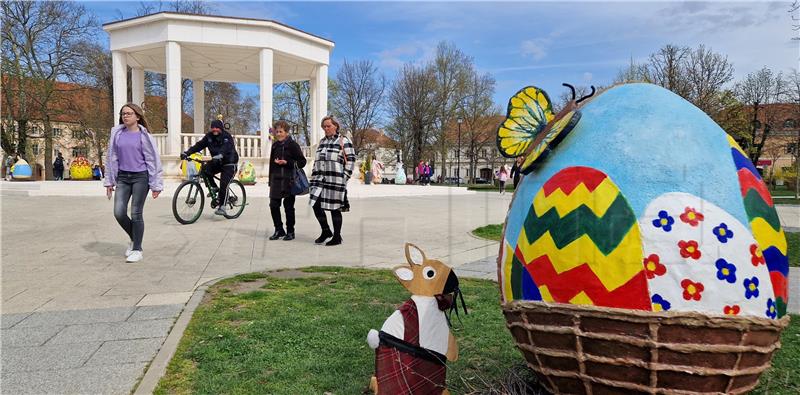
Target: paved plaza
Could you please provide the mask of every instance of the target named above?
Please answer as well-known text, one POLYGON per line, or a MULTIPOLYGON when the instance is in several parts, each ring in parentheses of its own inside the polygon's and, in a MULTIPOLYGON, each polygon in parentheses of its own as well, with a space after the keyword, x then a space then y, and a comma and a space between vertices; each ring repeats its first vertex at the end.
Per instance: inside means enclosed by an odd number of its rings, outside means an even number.
MULTIPOLYGON (((264 183, 247 187, 249 205, 240 219, 228 220, 214 216, 208 206, 198 223, 186 226, 177 224, 171 213, 171 193, 177 184, 168 183, 162 196, 145 204, 144 260, 135 264, 124 263, 125 236, 112 216, 112 202, 106 199, 100 182, 0 183, 2 206, 2 370, 0 393, 130 393, 153 359, 152 367, 162 367, 169 356, 157 353, 181 333, 169 334, 184 307, 206 282, 240 273, 321 265, 386 268, 404 263, 402 244, 407 241, 419 245, 429 256, 453 265, 461 276, 495 279, 497 243, 472 237, 470 230, 489 223, 502 223, 512 195, 469 191, 462 188, 380 185, 351 187, 352 212, 344 214, 343 245, 334 247, 316 246, 312 240, 318 236, 318 226, 305 196, 297 199, 297 239, 291 242, 266 240, 273 230, 264 183)), ((779 207, 782 224, 791 228, 800 227, 800 207, 779 207)), ((790 310, 800 312, 800 274, 793 269, 790 310)))

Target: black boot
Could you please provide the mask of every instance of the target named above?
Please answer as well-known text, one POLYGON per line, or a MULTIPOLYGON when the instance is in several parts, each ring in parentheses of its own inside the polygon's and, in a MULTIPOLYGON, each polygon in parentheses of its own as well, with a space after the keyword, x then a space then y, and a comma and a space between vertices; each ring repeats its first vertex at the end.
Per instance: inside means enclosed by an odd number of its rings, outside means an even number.
POLYGON ((286 236, 286 232, 282 229, 284 228, 277 228, 272 236, 269 237, 269 240, 276 240, 282 237, 286 236))
POLYGON ((332 246, 339 245, 342 243, 342 239, 340 235, 334 235, 332 239, 325 244, 327 246, 332 246))
POLYGON ((317 239, 314 240, 315 244, 321 244, 325 242, 325 240, 333 236, 332 232, 328 229, 324 229, 321 234, 317 239))
POLYGON ((285 237, 282 239, 285 241, 290 241, 295 239, 295 234, 293 230, 291 231, 287 231, 287 233, 285 237))

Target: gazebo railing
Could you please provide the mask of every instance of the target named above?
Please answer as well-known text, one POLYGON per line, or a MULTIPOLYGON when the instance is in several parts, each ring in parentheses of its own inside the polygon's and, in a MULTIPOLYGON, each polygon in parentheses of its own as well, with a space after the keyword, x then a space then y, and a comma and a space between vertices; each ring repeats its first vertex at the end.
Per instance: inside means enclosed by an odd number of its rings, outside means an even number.
MULTIPOLYGON (((240 157, 245 158, 257 158, 266 157, 261 152, 261 136, 257 135, 234 135, 235 144, 240 157)), ((183 133, 180 135, 181 143, 181 151, 185 150, 192 146, 204 136, 203 134, 193 134, 183 133)), ((159 154, 166 155, 168 150, 166 150, 168 134, 153 134, 158 146, 159 154)), ((311 148, 307 146, 300 146, 305 157, 311 157, 311 148)))

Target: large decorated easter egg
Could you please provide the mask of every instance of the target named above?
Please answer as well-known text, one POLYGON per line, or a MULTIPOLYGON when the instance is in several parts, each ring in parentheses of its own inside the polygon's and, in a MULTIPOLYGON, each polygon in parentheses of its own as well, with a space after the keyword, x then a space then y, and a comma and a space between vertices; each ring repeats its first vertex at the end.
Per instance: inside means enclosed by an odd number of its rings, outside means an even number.
POLYGON ((238 177, 241 182, 246 185, 252 185, 256 183, 256 175, 255 168, 251 162, 244 162, 239 173, 238 177))
POLYGON ((31 166, 24 159, 20 158, 11 168, 12 174, 12 178, 15 180, 31 180, 33 173, 31 166))
POLYGON ((701 110, 666 89, 648 83, 615 86, 594 97, 575 99, 556 115, 546 92, 533 86, 522 89, 509 101, 507 117, 498 129, 497 144, 501 153, 508 158, 523 157, 522 179, 510 204, 498 258, 499 285, 509 329, 531 368, 539 374, 546 388, 556 393, 640 392, 649 393, 744 393, 755 387, 760 373, 768 367, 782 328, 786 326, 788 264, 785 237, 769 194, 756 169, 735 142, 701 110))
POLYGON ((70 176, 72 180, 92 180, 92 167, 89 161, 84 157, 76 157, 72 162, 70 166, 70 176))

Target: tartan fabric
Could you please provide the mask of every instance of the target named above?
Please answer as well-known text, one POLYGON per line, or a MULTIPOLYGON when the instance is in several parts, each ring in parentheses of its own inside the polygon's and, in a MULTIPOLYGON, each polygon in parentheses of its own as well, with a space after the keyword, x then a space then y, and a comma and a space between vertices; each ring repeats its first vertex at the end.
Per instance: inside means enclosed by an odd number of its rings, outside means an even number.
POLYGON ((354 169, 356 157, 354 148, 351 141, 347 137, 337 134, 331 137, 324 137, 320 142, 315 154, 315 158, 310 181, 310 198, 309 203, 312 207, 318 200, 323 210, 338 210, 343 206, 344 202, 347 182, 350 178, 354 169), (341 152, 344 147, 344 156, 341 152))
POLYGON ((404 326, 404 336, 403 340, 416 346, 419 346, 419 330, 418 313, 416 304, 413 299, 409 299, 399 309, 403 318, 404 326))
MULTIPOLYGON (((378 384, 378 394, 420 394, 424 395, 431 394, 441 394, 446 387, 446 365, 437 363, 400 351, 396 348, 381 344, 376 351, 376 377, 378 384)), ((417 310, 416 305, 413 300, 407 300, 400 309, 404 322, 404 341, 419 347, 419 330, 417 310)))

